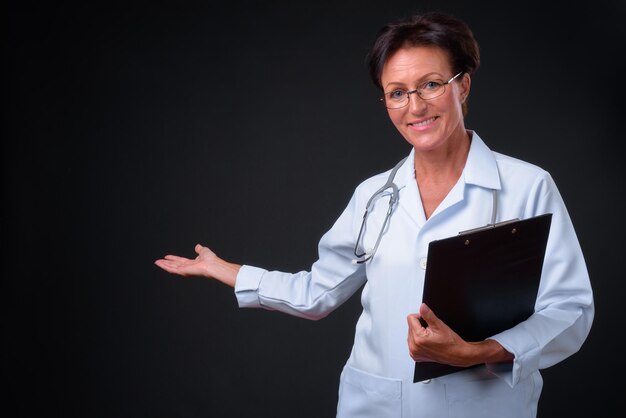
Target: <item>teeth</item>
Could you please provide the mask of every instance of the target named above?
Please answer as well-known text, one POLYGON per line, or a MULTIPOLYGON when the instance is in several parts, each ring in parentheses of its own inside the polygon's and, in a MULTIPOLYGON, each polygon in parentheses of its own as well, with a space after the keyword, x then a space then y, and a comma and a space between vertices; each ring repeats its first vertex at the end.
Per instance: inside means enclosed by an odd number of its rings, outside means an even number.
POLYGON ((417 127, 425 126, 426 125, 434 121, 435 119, 435 117, 433 117, 429 119, 418 123, 411 123, 410 125, 417 127))

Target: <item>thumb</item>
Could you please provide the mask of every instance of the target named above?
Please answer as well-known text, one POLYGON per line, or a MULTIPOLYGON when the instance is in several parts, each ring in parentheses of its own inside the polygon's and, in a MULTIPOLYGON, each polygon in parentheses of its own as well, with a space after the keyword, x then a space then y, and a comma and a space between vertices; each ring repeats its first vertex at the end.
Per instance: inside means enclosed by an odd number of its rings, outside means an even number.
POLYGON ((419 310, 420 317, 430 326, 437 325, 440 321, 439 319, 431 309, 424 303, 422 303, 419 310))
POLYGON ((203 247, 201 244, 196 244, 195 249, 195 251, 198 255, 202 251, 203 247))

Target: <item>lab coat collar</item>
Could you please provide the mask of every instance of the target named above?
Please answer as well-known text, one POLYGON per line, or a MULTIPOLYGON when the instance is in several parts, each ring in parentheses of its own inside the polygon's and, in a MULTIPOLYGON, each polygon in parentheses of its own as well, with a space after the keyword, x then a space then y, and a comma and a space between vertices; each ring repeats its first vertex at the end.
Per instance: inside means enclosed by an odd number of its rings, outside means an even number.
MULTIPOLYGON (((493 153, 475 131, 468 131, 472 139, 468 156, 462 175, 463 179, 466 184, 471 184, 490 189, 501 190, 501 184, 496 159, 493 153)), ((399 189, 404 188, 407 184, 415 183, 415 167, 414 156, 415 150, 412 149, 406 161, 398 171, 396 178, 396 183, 399 189)))
POLYGON ((490 189, 501 190, 501 184, 496 159, 493 152, 486 145, 476 132, 472 131, 468 131, 472 139, 467 161, 463 172, 463 176, 466 183, 472 184, 490 189))

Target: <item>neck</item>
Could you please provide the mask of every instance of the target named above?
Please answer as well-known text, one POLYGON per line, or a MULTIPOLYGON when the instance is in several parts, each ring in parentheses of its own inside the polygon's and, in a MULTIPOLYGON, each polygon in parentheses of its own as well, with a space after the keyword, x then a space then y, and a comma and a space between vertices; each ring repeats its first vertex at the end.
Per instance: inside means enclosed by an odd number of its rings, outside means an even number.
POLYGON ((462 134, 458 135, 448 143, 445 148, 436 150, 415 152, 415 174, 417 182, 421 184, 425 182, 432 183, 448 183, 452 181, 456 182, 460 176, 464 168, 470 148, 470 135, 464 130, 462 134))

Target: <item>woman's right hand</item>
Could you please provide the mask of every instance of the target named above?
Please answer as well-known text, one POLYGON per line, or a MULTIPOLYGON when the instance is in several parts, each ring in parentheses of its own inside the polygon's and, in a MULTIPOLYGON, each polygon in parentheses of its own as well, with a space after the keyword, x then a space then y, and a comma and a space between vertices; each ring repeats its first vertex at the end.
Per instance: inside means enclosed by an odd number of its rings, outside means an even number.
POLYGON ((166 255, 165 258, 154 261, 157 266, 170 273, 186 277, 204 277, 216 279, 232 287, 235 285, 237 274, 241 266, 239 265, 227 262, 218 257, 214 252, 207 247, 197 244, 194 251, 198 254, 194 259, 173 255, 166 255))

